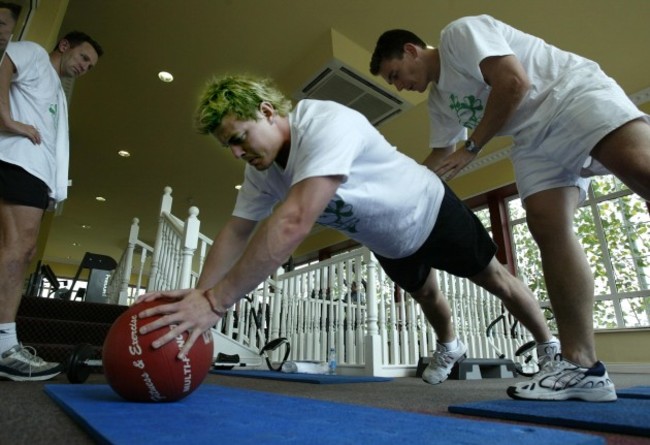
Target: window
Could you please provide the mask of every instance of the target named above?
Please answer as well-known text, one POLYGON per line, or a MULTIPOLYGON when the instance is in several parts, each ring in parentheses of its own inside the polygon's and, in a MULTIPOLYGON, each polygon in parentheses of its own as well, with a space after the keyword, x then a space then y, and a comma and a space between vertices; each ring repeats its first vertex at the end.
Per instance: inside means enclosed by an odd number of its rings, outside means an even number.
MULTIPOLYGON (((574 229, 585 251, 594 275, 595 287, 594 328, 599 329, 645 327, 650 326, 650 290, 648 284, 650 269, 650 217, 647 204, 613 176, 594 178, 586 201, 576 214, 574 229)), ((544 306, 548 306, 548 296, 544 281, 539 251, 528 230, 525 220, 525 212, 518 197, 507 199, 508 216, 514 253, 515 267, 518 276, 523 279, 538 297, 544 306)))

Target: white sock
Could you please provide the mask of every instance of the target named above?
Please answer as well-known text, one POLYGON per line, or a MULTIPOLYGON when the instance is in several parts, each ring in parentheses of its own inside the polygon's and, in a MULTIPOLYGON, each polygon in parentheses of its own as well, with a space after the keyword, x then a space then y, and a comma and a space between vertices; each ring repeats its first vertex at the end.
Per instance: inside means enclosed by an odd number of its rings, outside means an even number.
POLYGON ((555 342, 559 343, 559 339, 556 337, 552 335, 550 339, 544 342, 538 343, 538 345, 543 345, 548 344, 554 342, 555 342))
MULTIPOLYGON (((536 349, 538 357, 545 355, 547 355, 547 346, 548 346, 552 343, 558 343, 559 345, 559 339, 558 339, 554 336, 553 336, 547 341, 542 343, 538 343, 536 349)), ((556 357, 552 357, 553 359, 556 357)))
POLYGON ((453 341, 449 342, 438 342, 438 345, 440 345, 445 348, 446 351, 452 351, 458 348, 458 340, 456 337, 453 341))
POLYGON ((12 323, 0 323, 0 355, 14 346, 18 343, 16 331, 16 323, 14 322, 12 323))

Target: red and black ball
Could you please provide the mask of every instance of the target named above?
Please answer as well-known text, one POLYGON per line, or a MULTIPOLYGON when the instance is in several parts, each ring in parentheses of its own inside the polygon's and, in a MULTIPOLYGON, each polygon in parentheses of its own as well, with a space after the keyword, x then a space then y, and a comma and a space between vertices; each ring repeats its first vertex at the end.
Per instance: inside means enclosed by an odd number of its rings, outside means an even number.
POLYGON ((115 392, 126 400, 140 402, 171 402, 179 400, 191 394, 205 379, 212 363, 213 355, 213 341, 211 332, 207 331, 199 337, 183 360, 179 359, 178 355, 188 336, 187 331, 156 350, 150 344, 170 330, 173 326, 167 326, 143 335, 138 332, 141 327, 156 320, 160 315, 140 319, 137 314, 150 307, 169 303, 176 300, 157 299, 153 301, 139 303, 132 306, 115 321, 108 332, 103 346, 102 359, 103 370, 109 384, 115 392))

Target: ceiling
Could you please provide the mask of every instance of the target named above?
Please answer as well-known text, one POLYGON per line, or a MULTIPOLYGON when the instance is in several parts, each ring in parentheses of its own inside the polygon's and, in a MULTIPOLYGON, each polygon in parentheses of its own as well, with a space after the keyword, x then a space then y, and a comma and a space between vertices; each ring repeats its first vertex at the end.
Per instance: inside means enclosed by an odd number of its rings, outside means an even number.
MULTIPOLYGON (((645 0, 614 2, 610 0, 535 1, 435 0, 331 0, 319 2, 304 0, 70 0, 60 34, 77 29, 90 33, 106 50, 95 70, 75 82, 70 105, 71 157, 71 187, 61 215, 54 217, 43 258, 44 262, 78 264, 86 250, 119 258, 126 245, 132 218, 140 218, 141 240, 153 245, 160 200, 165 186, 173 187, 173 214, 183 218, 191 205, 200 208, 201 232, 213 237, 229 215, 237 192, 233 187, 242 180, 243 164, 208 137, 196 134, 191 124, 200 89, 213 74, 241 72, 272 77, 290 94, 300 87, 292 75, 315 55, 317 44, 332 28, 370 53, 379 34, 388 28, 409 28, 436 47, 440 30, 450 21, 461 16, 487 13, 558 46, 596 60, 630 94, 650 87, 650 62, 648 58, 650 3, 645 0), (156 76, 163 69, 175 76, 174 83, 162 83, 156 76), (128 159, 117 155, 118 149, 132 152, 128 159), (104 196, 107 202, 97 202, 95 196, 104 196)), ((426 155, 427 128, 425 108, 420 104, 379 128, 389 140, 419 160, 426 155)))

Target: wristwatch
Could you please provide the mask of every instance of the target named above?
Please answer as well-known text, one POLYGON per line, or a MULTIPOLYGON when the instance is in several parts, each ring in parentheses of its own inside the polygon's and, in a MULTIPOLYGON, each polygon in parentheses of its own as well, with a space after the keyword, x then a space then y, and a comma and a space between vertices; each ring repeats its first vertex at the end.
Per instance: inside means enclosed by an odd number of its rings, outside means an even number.
POLYGON ((473 140, 468 138, 465 142, 464 146, 467 151, 473 154, 477 154, 481 151, 482 147, 477 146, 473 140))

